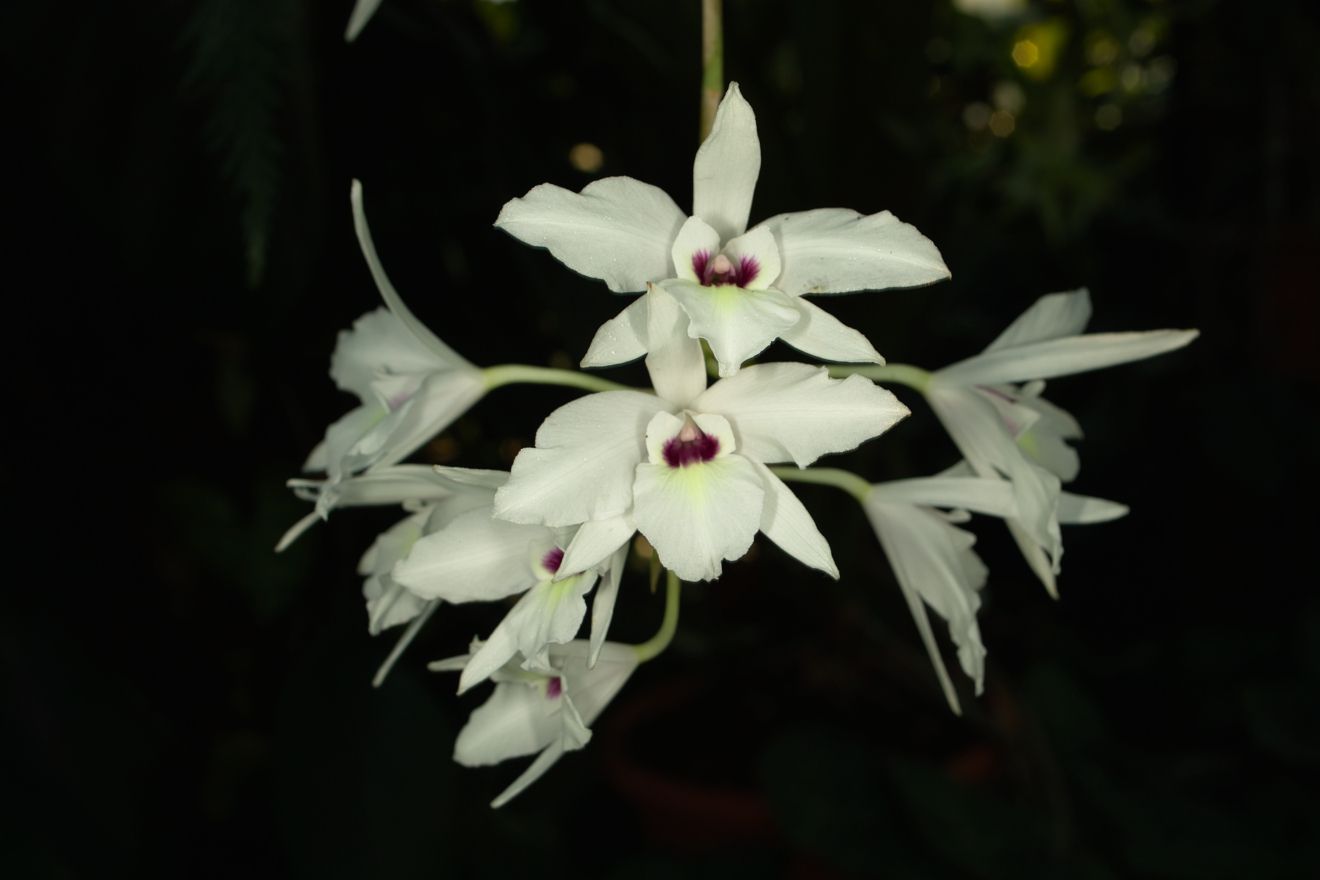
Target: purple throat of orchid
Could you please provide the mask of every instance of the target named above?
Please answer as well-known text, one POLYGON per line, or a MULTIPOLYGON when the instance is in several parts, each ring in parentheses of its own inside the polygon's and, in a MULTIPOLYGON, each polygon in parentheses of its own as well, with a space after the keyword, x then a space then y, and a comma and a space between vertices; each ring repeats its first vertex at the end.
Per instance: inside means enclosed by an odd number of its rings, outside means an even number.
POLYGON ((680 431, 678 435, 666 441, 661 449, 666 464, 673 468, 679 468, 710 461, 715 457, 719 450, 719 442, 717 437, 703 432, 689 419, 680 431))
POLYGON ((716 286, 731 285, 744 288, 756 278, 760 270, 759 262, 753 257, 745 255, 739 258, 736 263, 721 253, 712 258, 707 250, 700 250, 693 254, 692 263, 694 272, 703 286, 716 286))
POLYGON ((562 695, 563 689, 562 679, 557 676, 548 679, 546 686, 546 696, 550 699, 557 699, 562 695))
POLYGON ((541 564, 546 570, 552 574, 557 574, 563 560, 565 552, 562 548, 555 547, 544 554, 541 560, 541 564))

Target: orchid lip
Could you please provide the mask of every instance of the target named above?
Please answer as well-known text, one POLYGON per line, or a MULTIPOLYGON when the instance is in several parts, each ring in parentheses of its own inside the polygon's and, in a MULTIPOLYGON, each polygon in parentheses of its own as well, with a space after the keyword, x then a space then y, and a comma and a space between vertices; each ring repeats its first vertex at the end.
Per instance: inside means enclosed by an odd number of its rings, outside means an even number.
POLYGON ((557 676, 548 679, 546 686, 546 695, 548 699, 557 699, 562 695, 563 689, 562 679, 557 676))
POLYGON ((712 258, 709 252, 703 249, 694 253, 692 259, 693 270, 700 284, 704 286, 722 286, 729 285, 743 288, 756 279, 760 269, 760 263, 752 256, 744 255, 735 262, 723 253, 717 254, 712 258))
POLYGON ((679 468, 712 460, 718 454, 720 446, 718 438, 714 435, 703 432, 689 419, 680 431, 678 435, 666 441, 661 449, 666 464, 674 468, 679 468))

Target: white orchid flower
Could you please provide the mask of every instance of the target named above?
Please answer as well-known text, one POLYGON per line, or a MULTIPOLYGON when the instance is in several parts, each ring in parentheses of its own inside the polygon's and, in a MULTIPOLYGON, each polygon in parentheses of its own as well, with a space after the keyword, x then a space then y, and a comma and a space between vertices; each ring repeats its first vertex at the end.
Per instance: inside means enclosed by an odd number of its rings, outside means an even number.
POLYGON ((1150 357, 1183 347, 1199 335, 1196 330, 1161 330, 1145 332, 1082 334, 1091 312, 1089 293, 1082 289, 1041 297, 981 353, 933 373, 924 390, 930 404, 975 473, 983 477, 1005 476, 1012 483, 1018 514, 1007 521, 1013 537, 1051 595, 1057 595, 1056 579, 1063 550, 1058 511, 1061 481, 1077 476, 1077 454, 1063 441, 1080 436, 1080 428, 1071 416, 1039 396, 1045 379, 1098 369, 1150 357))
POLYGON ((824 454, 847 451, 882 433, 910 412, 893 395, 858 377, 831 380, 825 368, 791 363, 762 364, 748 368, 707 388, 699 343, 681 331, 685 316, 671 295, 654 286, 642 302, 648 304, 648 369, 657 394, 615 390, 590 395, 554 410, 537 431, 535 447, 520 451, 507 484, 495 494, 495 515, 507 521, 555 527, 582 524, 568 548, 561 572, 568 573, 590 569, 640 531, 654 547, 662 564, 684 581, 708 580, 720 576, 722 562, 744 556, 758 531, 805 564, 839 577, 828 545, 803 505, 765 464, 792 461, 803 468, 824 454))
MULTIPOLYGON (((681 304, 687 320, 684 333, 707 340, 724 377, 736 373, 741 364, 779 337, 799 350, 825 360, 884 363, 866 338, 801 297, 808 294, 849 292, 928 284, 950 276, 936 247, 911 226, 884 212, 865 216, 851 210, 831 208, 777 215, 747 231, 747 222, 761 162, 755 115, 733 82, 718 108, 710 135, 697 151, 694 167, 693 216, 689 217, 659 188, 625 177, 600 178, 577 193, 545 183, 504 205, 495 225, 530 245, 545 247, 570 269, 605 282, 615 292, 636 292, 658 282, 681 304)), ((641 298, 599 329, 581 366, 608 366, 636 359, 648 351, 647 307, 641 298)))
POLYGON ((417 540, 392 569, 389 577, 423 601, 443 600, 453 603, 499 600, 523 592, 522 596, 475 654, 460 678, 459 693, 482 681, 520 652, 529 668, 547 663, 549 645, 570 642, 578 633, 586 614, 585 596, 603 575, 604 583, 594 599, 591 644, 599 651, 612 615, 627 548, 622 546, 587 571, 560 575, 560 564, 573 529, 511 523, 491 517, 494 492, 507 481, 508 473, 490 471, 483 500, 417 540))
MULTIPOLYGON (((983 691, 985 650, 975 615, 980 607, 979 592, 986 580, 987 570, 973 549, 975 536, 954 524, 966 520, 968 511, 1004 518, 1017 516, 1014 488, 1004 479, 967 476, 960 467, 935 477, 902 480, 872 485, 862 503, 902 590, 949 705, 956 714, 962 712, 925 610, 928 606, 947 621, 961 667, 974 684, 977 696, 983 691)), ((1064 493, 1060 495, 1058 517, 1064 524, 1090 524, 1122 517, 1128 508, 1112 501, 1064 493)))
MULTIPOLYGON (((384 467, 398 463, 468 410, 488 389, 483 373, 442 342, 407 309, 385 273, 374 248, 363 209, 361 184, 354 180, 351 191, 355 228, 361 249, 386 306, 361 317, 350 331, 341 332, 331 364, 331 375, 339 388, 356 394, 363 403, 328 428, 324 441, 309 455, 305 469, 326 471, 331 488, 346 476, 365 469, 384 467)), ((327 504, 333 504, 333 490, 322 493, 327 504)))
MULTIPOLYGON (((547 664, 529 670, 515 658, 491 675, 497 686, 489 699, 473 713, 455 741, 454 759, 468 767, 493 765, 509 759, 538 754, 530 766, 490 804, 495 808, 502 807, 543 775, 565 752, 583 748, 591 738, 590 726, 628 680, 639 662, 633 647, 609 642, 598 648, 580 640, 549 648, 547 664), (590 661, 599 652, 599 663, 590 661)), ((471 654, 429 664, 432 671, 454 671, 466 669, 482 646, 474 641, 471 654)))

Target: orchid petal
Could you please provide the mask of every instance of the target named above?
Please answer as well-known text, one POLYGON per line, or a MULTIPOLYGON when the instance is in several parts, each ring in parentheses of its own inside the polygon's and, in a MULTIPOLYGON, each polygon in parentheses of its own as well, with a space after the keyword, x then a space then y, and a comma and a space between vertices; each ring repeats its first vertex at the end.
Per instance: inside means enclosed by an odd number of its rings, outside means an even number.
POLYGON ((584 368, 591 368, 612 366, 636 360, 646 354, 648 333, 646 323, 648 308, 646 299, 642 297, 635 300, 613 318, 605 322, 596 332, 580 365, 584 368))
POLYGON ((784 551, 808 566, 824 572, 838 581, 840 575, 828 543, 819 530, 810 514, 791 490, 764 465, 754 461, 755 466, 763 481, 766 491, 759 530, 784 551))
POLYGON ((724 254, 736 265, 754 263, 757 269, 750 281, 745 283, 745 288, 755 290, 774 287, 774 281, 779 277, 781 270, 781 260, 776 240, 772 232, 765 225, 760 225, 730 241, 724 246, 724 254))
POLYGON ((1012 484, 998 477, 988 478, 966 476, 917 478, 880 483, 872 487, 872 495, 879 501, 951 509, 963 509, 998 517, 1014 517, 1016 513, 1012 484))
POLYGON ((491 808, 498 809, 511 801, 542 776, 561 758, 565 751, 565 746, 560 742, 556 741, 541 752, 519 777, 491 802, 491 808))
POLYGON ((387 656, 378 669, 372 681, 373 688, 379 688, 384 682, 393 667, 434 613, 441 604, 440 600, 433 600, 424 604, 423 608, 400 636, 387 656))
POLYGON ((653 395, 631 391, 609 391, 589 395, 569 403, 552 412, 536 433, 536 447, 520 450, 513 466, 509 482, 495 494, 495 516, 514 522, 567 526, 622 515, 632 504, 632 470, 643 459, 645 426, 652 416, 666 407, 664 401, 653 395))
POLYGON ((696 257, 701 253, 709 260, 721 252, 721 239, 719 233, 699 217, 693 216, 686 220, 675 239, 671 251, 674 271, 672 277, 696 283, 701 281, 695 270, 696 257))
POLYGON ((732 422, 740 453, 764 463, 791 461, 803 468, 824 454, 847 451, 882 433, 910 413, 891 393, 858 376, 832 380, 824 368, 792 363, 754 365, 713 385, 693 403, 702 412, 719 412, 732 422))
POLYGON ((578 573, 597 566, 626 544, 637 529, 630 513, 615 517, 587 522, 581 525, 566 548, 557 573, 564 576, 578 573))
POLYGON ((553 663, 557 664, 569 685, 569 695, 584 724, 593 724, 605 708, 619 692, 638 665, 637 656, 632 646, 609 642, 603 645, 595 665, 590 665, 591 649, 587 642, 576 640, 565 645, 551 646, 550 653, 553 663))
POLYGON ((742 96, 737 82, 731 82, 717 110, 710 133, 697 152, 694 164, 693 214, 703 220, 717 231, 724 242, 745 232, 761 161, 761 155, 754 111, 742 96))
POLYGON ((680 281, 667 281, 660 286, 676 299, 690 318, 688 333, 692 338, 705 338, 718 361, 721 376, 733 375, 746 360, 760 352, 800 319, 790 297, 775 289, 751 290, 730 285, 706 286, 680 281))
POLYGON ((537 185, 523 197, 506 202, 494 225, 529 245, 548 248, 552 255, 565 265, 583 275, 604 281, 613 292, 634 292, 644 290, 647 283, 671 277, 670 248, 686 216, 662 189, 625 177, 608 177, 591 182, 578 194, 551 184, 537 185))
POLYGON ((1128 507, 1120 503, 1095 497, 1078 495, 1062 491, 1059 501, 1059 521, 1063 524, 1093 524, 1111 521, 1125 516, 1129 511, 1128 507))
POLYGON ((456 366, 469 366, 468 362, 442 341, 410 312, 386 274, 376 252, 364 211, 361 181, 353 180, 351 186, 351 200, 355 230, 361 250, 384 302, 390 310, 416 339, 447 363, 456 366))
POLYGON ((1200 334, 1198 330, 1158 330, 1141 332, 1090 334, 1050 340, 988 351, 938 371, 934 376, 941 382, 988 385, 1050 378, 1100 369, 1165 353, 1186 346, 1200 334))
POLYGON ((465 369, 432 374, 426 377, 421 386, 389 435, 386 450, 373 467, 393 466, 418 449, 468 411, 486 392, 487 388, 480 372, 474 369, 465 369))
POLYGON ((560 714, 563 695, 550 697, 544 684, 498 683, 487 701, 474 711, 456 739, 453 759, 461 765, 470 767, 490 765, 536 752, 555 742, 562 727, 560 714))
POLYGON ((604 646, 609 627, 612 621, 619 588, 628 554, 629 548, 625 542, 613 555, 597 589, 592 601, 591 627, 589 640, 590 652, 588 667, 594 667, 604 646))
POLYGON ((699 341, 688 334, 689 316, 673 297, 662 288, 651 285, 645 297, 648 309, 648 351, 646 365, 653 387, 658 395, 676 406, 686 406, 706 389, 705 361, 699 341))
POLYGON ((424 344, 387 308, 381 307, 358 317, 351 330, 340 331, 331 362, 330 375, 340 389, 354 393, 364 401, 372 399, 374 385, 383 374, 423 374, 452 367, 454 363, 447 359, 438 358, 435 352, 424 344))
POLYGON ((885 360, 875 349, 862 333, 844 324, 830 314, 804 298, 796 297, 793 302, 800 315, 798 322, 780 335, 782 340, 802 352, 824 360, 846 363, 867 363, 884 364, 885 360))
POLYGON ((527 589, 536 580, 529 561, 553 545, 553 538, 546 529, 494 519, 488 508, 473 510, 459 517, 439 532, 420 538, 406 557, 396 564, 392 572, 394 579, 422 597, 444 599, 449 602, 490 601, 527 589))
POLYGON ((826 208, 774 216, 761 224, 773 232, 778 242, 782 269, 775 286, 793 296, 821 293, 842 293, 924 285, 949 278, 950 274, 936 246, 914 227, 900 221, 887 211, 866 216, 849 209, 826 208))
POLYGON ((1041 297, 1025 311, 986 348, 986 352, 1054 339, 1080 335, 1091 318, 1092 308, 1089 292, 1085 287, 1074 291, 1050 294, 1041 297))
POLYGON ((348 22, 345 34, 345 40, 350 43, 357 37, 375 13, 383 0, 357 0, 348 22))
POLYGON ((685 581, 711 580, 721 575, 721 560, 734 561, 744 556, 760 526, 765 493, 764 485, 752 463, 736 454, 682 467, 644 463, 637 466, 634 512, 639 531, 651 542, 663 566, 685 581))

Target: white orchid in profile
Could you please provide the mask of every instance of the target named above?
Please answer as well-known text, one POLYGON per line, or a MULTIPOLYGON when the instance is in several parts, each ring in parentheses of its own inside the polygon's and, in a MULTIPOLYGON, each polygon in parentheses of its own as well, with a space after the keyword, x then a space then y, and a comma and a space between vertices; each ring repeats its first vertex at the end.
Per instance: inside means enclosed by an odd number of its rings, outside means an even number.
MULTIPOLYGON (((639 661, 633 647, 607 642, 598 648, 578 640, 550 647, 544 664, 530 667, 514 658, 490 675, 496 686, 489 700, 474 711, 456 739, 453 758, 465 767, 485 766, 537 753, 533 763, 491 803, 492 808, 502 807, 538 779, 566 752, 583 748, 591 738, 590 726, 631 676, 639 661)), ((475 641, 469 654, 429 664, 432 671, 464 671, 483 647, 475 641)))
POLYGON ((686 318, 671 295, 654 286, 643 301, 648 307, 648 370, 657 393, 610 391, 590 395, 556 409, 538 429, 535 447, 519 452, 508 483, 495 494, 495 516, 508 521, 556 527, 582 524, 566 551, 562 572, 571 573, 592 567, 639 531, 650 541, 663 565, 686 581, 718 578, 723 560, 736 560, 746 553, 758 530, 803 563, 838 577, 828 544, 803 506, 766 464, 791 461, 803 468, 824 454, 849 450, 885 431, 909 412, 893 395, 858 377, 831 379, 824 368, 792 363, 763 364, 748 368, 708 388, 699 344, 682 331, 686 318))
POLYGON ((1092 310, 1087 289, 1041 297, 981 353, 932 373, 924 390, 926 398, 975 473, 982 477, 1004 477, 1012 483, 1017 513, 1006 522, 1029 564, 1052 595, 1058 594, 1055 580, 1063 551, 1058 512, 1061 482, 1077 476, 1077 455, 1064 441, 1081 436, 1080 428, 1070 415, 1042 398, 1043 380, 1135 361, 1181 348, 1197 337, 1196 330, 1161 330, 1141 332, 1082 334, 1092 310))
POLYGON ((384 467, 398 463, 468 410, 489 388, 482 372, 447 346, 409 312, 385 273, 376 254, 363 210, 361 184, 354 180, 351 195, 357 237, 367 263, 386 306, 362 316, 350 331, 341 332, 331 363, 330 374, 340 388, 356 394, 362 403, 328 428, 324 440, 311 452, 304 469, 325 471, 328 479, 318 498, 318 511, 324 516, 336 502, 336 486, 348 475, 370 468, 384 467))
MULTIPOLYGON (((1002 478, 979 478, 960 466, 934 477, 901 480, 872 485, 864 492, 863 506, 894 572, 951 709, 960 714, 960 704, 929 621, 927 606, 946 620, 962 669, 973 682, 977 696, 983 691, 985 650, 976 617, 988 571, 973 549, 975 536, 954 524, 967 521, 970 511, 1007 519, 1017 515, 1013 486, 1002 478)), ((1061 493, 1057 518, 1065 524, 1099 523, 1123 516, 1128 508, 1112 501, 1061 493)))
POLYGON ((549 646, 570 642, 578 633, 586 614, 585 595, 604 577, 593 603, 591 646, 599 652, 611 619, 626 554, 626 547, 596 562, 590 571, 560 574, 560 566, 572 529, 512 523, 492 517, 492 503, 496 490, 508 480, 508 472, 445 468, 449 475, 465 474, 474 488, 474 503, 438 527, 419 537, 391 569, 389 579, 407 589, 419 601, 446 601, 452 603, 499 600, 520 593, 524 593, 486 641, 475 652, 460 678, 459 693, 481 682, 517 654, 523 655, 526 669, 546 665, 549 646))
MULTIPOLYGON (((928 284, 950 276, 936 247, 913 227, 884 212, 865 216, 853 210, 832 208, 778 215, 746 230, 761 158, 755 115, 733 82, 717 110, 711 133, 698 150, 694 165, 693 216, 688 217, 663 190, 627 177, 597 179, 578 193, 545 183, 504 205, 495 225, 530 245, 543 246, 570 269, 605 282, 613 292, 639 292, 656 282, 680 303, 687 319, 684 333, 708 341, 723 377, 736 373, 742 363, 780 338, 801 351, 829 361, 884 363, 866 338, 803 298, 805 294, 840 293, 928 284)), ((599 329, 582 363, 584 367, 608 366, 634 360, 647 352, 647 307, 641 298, 599 329)))

